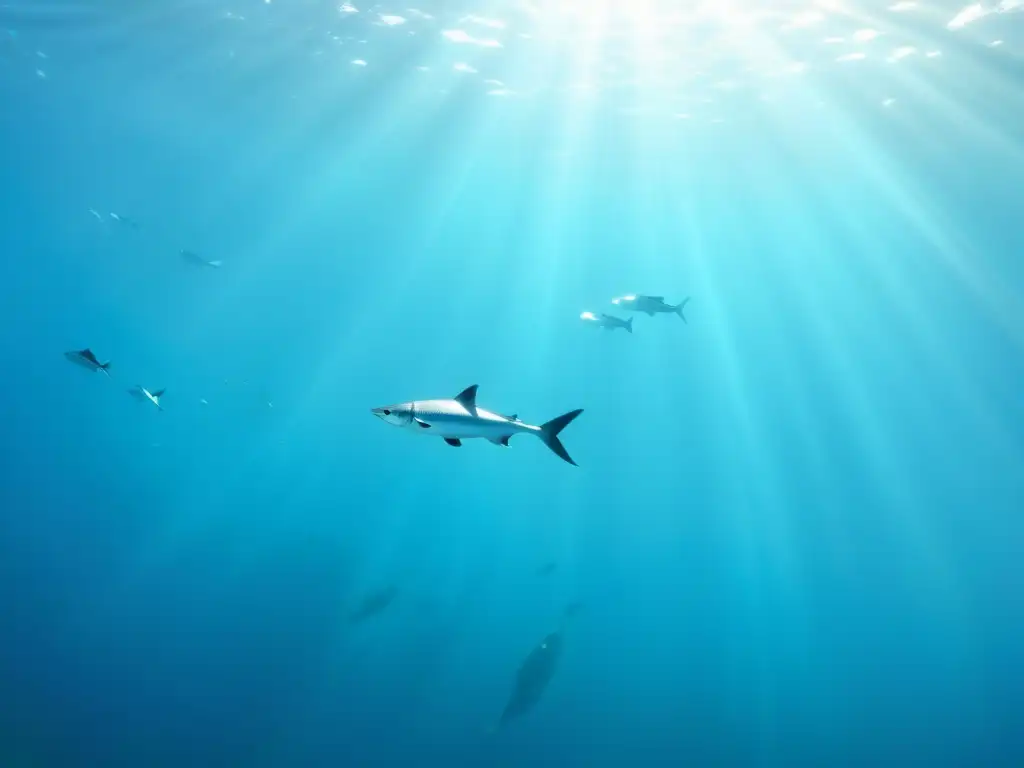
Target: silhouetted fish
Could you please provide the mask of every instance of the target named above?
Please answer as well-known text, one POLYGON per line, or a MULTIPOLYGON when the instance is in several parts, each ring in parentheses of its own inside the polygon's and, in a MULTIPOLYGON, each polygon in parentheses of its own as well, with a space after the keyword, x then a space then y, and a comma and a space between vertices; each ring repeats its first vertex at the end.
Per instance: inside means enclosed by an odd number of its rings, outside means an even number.
POLYGON ((109 377, 110 362, 101 362, 89 348, 81 350, 64 352, 65 358, 69 361, 94 372, 101 371, 109 377))
POLYGON ((540 700, 556 668, 562 649, 562 640, 561 633, 556 631, 546 636, 539 645, 532 650, 518 670, 514 687, 500 718, 497 728, 500 729, 510 721, 532 710, 540 700))
POLYGON ((359 606, 350 616, 350 623, 359 623, 378 614, 387 608, 395 598, 397 590, 392 584, 382 589, 371 593, 364 597, 362 602, 359 606))
POLYGON ((178 253, 183 259, 195 265, 214 268, 218 268, 222 266, 223 262, 219 260, 209 260, 193 251, 184 249, 178 253))
POLYGON ((538 570, 538 575, 542 576, 546 576, 550 575, 556 571, 558 566, 555 561, 550 561, 542 565, 538 570))
POLYGON ((567 619, 572 618, 582 610, 584 606, 582 602, 575 601, 566 605, 563 614, 564 618, 567 619))

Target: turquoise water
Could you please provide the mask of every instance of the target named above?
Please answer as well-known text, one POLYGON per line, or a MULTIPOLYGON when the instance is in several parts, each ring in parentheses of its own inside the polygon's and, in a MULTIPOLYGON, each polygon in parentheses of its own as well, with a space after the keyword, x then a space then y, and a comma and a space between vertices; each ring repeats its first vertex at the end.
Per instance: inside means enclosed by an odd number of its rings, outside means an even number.
POLYGON ((1020 588, 1024 444, 1021 186, 1024 175, 1024 14, 1015 2, 969 8, 948 2, 736 5, 654 2, 343 5, 327 2, 7 2, 0 3, 1 351, 5 362, 0 520, 0 764, 14 766, 827 766, 1024 764, 1024 602, 1020 588), (562 438, 578 469, 526 435, 506 449, 472 440, 459 449, 380 423, 369 408, 419 398, 450 397, 478 383, 480 406, 536 424, 583 407, 562 438), (565 643, 551 682, 534 710, 492 733, 527 653, 560 626, 565 643), (620 313, 610 299, 636 291, 688 302, 686 325, 673 315, 635 316, 633 334, 586 327, 581 311, 620 313), (111 366, 111 378, 69 364, 62 353, 88 347, 111 366), (390 588, 394 599, 377 615, 352 621, 366 597, 390 588), (133 385, 166 390, 160 411, 127 395, 133 385), (224 264, 214 269, 181 258, 181 249, 224 264))

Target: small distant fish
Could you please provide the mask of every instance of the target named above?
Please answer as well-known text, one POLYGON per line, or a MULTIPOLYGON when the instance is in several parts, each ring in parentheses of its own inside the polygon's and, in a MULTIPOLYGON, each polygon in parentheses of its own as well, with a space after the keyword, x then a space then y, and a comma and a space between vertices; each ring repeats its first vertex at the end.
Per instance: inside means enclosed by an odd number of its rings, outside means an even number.
POLYGON ((137 230, 139 229, 139 224, 134 220, 120 214, 111 211, 108 215, 113 221, 131 228, 137 230))
POLYGON ((187 261, 198 266, 204 266, 214 268, 218 268, 222 266, 223 262, 219 260, 208 260, 205 258, 192 251, 184 249, 180 251, 180 256, 187 261))
POLYGON ((685 322, 687 322, 682 311, 690 299, 686 298, 679 305, 671 305, 665 302, 664 297, 660 296, 629 295, 614 299, 612 303, 624 309, 645 313, 652 316, 658 313, 675 313, 685 322))
POLYGON ((449 446, 460 447, 463 439, 483 438, 497 445, 507 447, 511 437, 520 434, 532 434, 538 437, 557 455, 568 463, 576 465, 559 439, 558 434, 581 413, 582 409, 573 410, 539 426, 527 424, 514 416, 510 418, 479 408, 476 403, 477 385, 472 385, 451 399, 442 399, 415 401, 370 409, 373 414, 387 423, 414 431, 419 434, 441 437, 449 446))
POLYGON ((65 358, 71 362, 94 372, 101 371, 109 377, 110 375, 110 362, 101 363, 95 355, 90 349, 86 349, 75 351, 69 351, 64 353, 65 358))
POLYGON ((556 562, 552 561, 549 561, 539 568, 537 573, 541 576, 547 576, 552 574, 556 571, 558 566, 556 562))
POLYGON ((384 611, 393 601, 397 594, 397 588, 392 585, 388 586, 366 595, 358 607, 350 615, 349 619, 352 624, 359 623, 384 611))
POLYGON ((136 387, 128 390, 129 394, 141 402, 148 402, 155 406, 158 410, 163 410, 160 401, 166 390, 162 389, 156 390, 151 392, 140 385, 136 385, 136 387))
POLYGON ((566 605, 563 612, 563 618, 568 619, 575 617, 584 607, 583 603, 578 601, 573 601, 566 605))
POLYGON ((609 330, 613 330, 617 328, 625 329, 628 333, 632 334, 632 327, 633 317, 625 321, 617 317, 602 313, 597 315, 589 311, 585 311, 580 315, 580 319, 591 325, 609 330))

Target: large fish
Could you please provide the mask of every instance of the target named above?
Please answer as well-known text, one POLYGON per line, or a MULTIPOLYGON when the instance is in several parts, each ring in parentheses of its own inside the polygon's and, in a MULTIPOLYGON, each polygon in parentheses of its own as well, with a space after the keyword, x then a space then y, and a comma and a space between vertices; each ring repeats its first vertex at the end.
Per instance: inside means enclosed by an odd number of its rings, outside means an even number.
POLYGON ((596 327, 600 327, 610 331, 616 328, 625 329, 628 333, 632 334, 632 327, 633 317, 627 320, 623 320, 617 317, 603 313, 597 314, 589 311, 585 311, 580 315, 580 319, 596 327))
POLYGON ((539 702, 556 669, 562 650, 562 634, 556 631, 547 635, 528 655, 517 672, 515 683, 498 722, 494 730, 500 730, 510 721, 523 715, 532 710, 539 702))
POLYGON ((82 350, 70 351, 64 353, 65 358, 71 362, 94 372, 102 371, 105 375, 110 376, 110 362, 101 362, 90 349, 87 348, 82 350))
POLYGON ((151 404, 159 410, 163 410, 161 403, 161 397, 165 394, 165 389, 151 391, 137 384, 134 388, 128 390, 129 394, 138 401, 151 404))
POLYGON ((541 439, 551 450, 568 463, 576 465, 558 438, 558 434, 581 413, 582 409, 574 410, 538 426, 527 424, 514 416, 508 417, 479 408, 476 404, 477 385, 472 385, 452 399, 442 399, 414 401, 372 409, 372 413, 387 423, 412 430, 420 434, 441 437, 450 446, 459 447, 463 439, 482 438, 507 448, 509 439, 518 434, 531 434, 541 439))
POLYGON ((623 309, 639 312, 643 312, 651 316, 657 313, 674 313, 687 323, 683 310, 689 300, 689 296, 677 305, 672 305, 665 302, 664 297, 658 296, 634 295, 629 295, 614 299, 611 302, 623 309))

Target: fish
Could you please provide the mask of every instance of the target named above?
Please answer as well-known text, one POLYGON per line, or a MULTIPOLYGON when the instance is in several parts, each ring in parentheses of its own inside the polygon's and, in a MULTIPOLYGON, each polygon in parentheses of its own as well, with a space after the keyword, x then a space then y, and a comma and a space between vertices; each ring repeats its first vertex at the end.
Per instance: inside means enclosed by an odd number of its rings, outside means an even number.
POLYGON ((556 670, 562 651, 563 641, 561 631, 556 631, 548 634, 528 655, 517 672, 512 691, 507 700, 497 724, 493 730, 500 730, 511 721, 531 711, 539 702, 556 670))
POLYGON ((688 322, 682 311, 691 297, 686 298, 678 305, 667 304, 663 296, 627 295, 612 300, 612 303, 624 309, 639 312, 643 312, 651 316, 657 313, 676 313, 684 322, 688 322))
POLYGON ((110 219, 118 223, 129 227, 132 229, 138 230, 140 226, 138 222, 126 216, 113 212, 108 213, 110 219))
POLYGON ((182 258, 198 266, 204 266, 214 268, 218 268, 222 266, 223 262, 219 260, 209 260, 192 251, 184 249, 179 252, 179 254, 182 258))
POLYGON ((109 377, 110 375, 110 362, 101 363, 92 351, 88 348, 76 351, 69 351, 64 353, 65 358, 71 362, 86 368, 94 372, 101 371, 109 377))
POLYGON ((350 623, 358 624, 384 611, 393 601, 397 594, 397 589, 393 584, 368 594, 363 599, 359 605, 349 616, 350 623))
POLYGON ((541 576, 547 576, 552 574, 558 569, 558 564, 554 561, 549 561, 543 565, 538 569, 537 574, 541 576))
POLYGON ((633 318, 624 321, 620 318, 602 313, 596 315, 592 312, 586 311, 580 314, 580 319, 591 325, 609 330, 613 330, 617 328, 624 328, 628 333, 632 334, 632 324, 633 318))
POLYGON ((498 446, 508 447, 509 439, 518 434, 532 434, 541 439, 556 455, 574 466, 578 466, 568 453, 557 436, 570 423, 581 414, 583 409, 576 409, 538 426, 528 424, 514 416, 510 418, 478 407, 476 401, 478 385, 472 385, 451 399, 440 399, 413 401, 370 409, 373 414, 387 423, 425 435, 441 437, 449 446, 460 447, 464 439, 483 438, 498 446))
POLYGON ((136 385, 136 387, 128 390, 128 393, 141 402, 148 402, 153 404, 157 409, 162 411, 163 409, 160 403, 160 399, 166 391, 165 389, 150 391, 140 385, 136 385))

